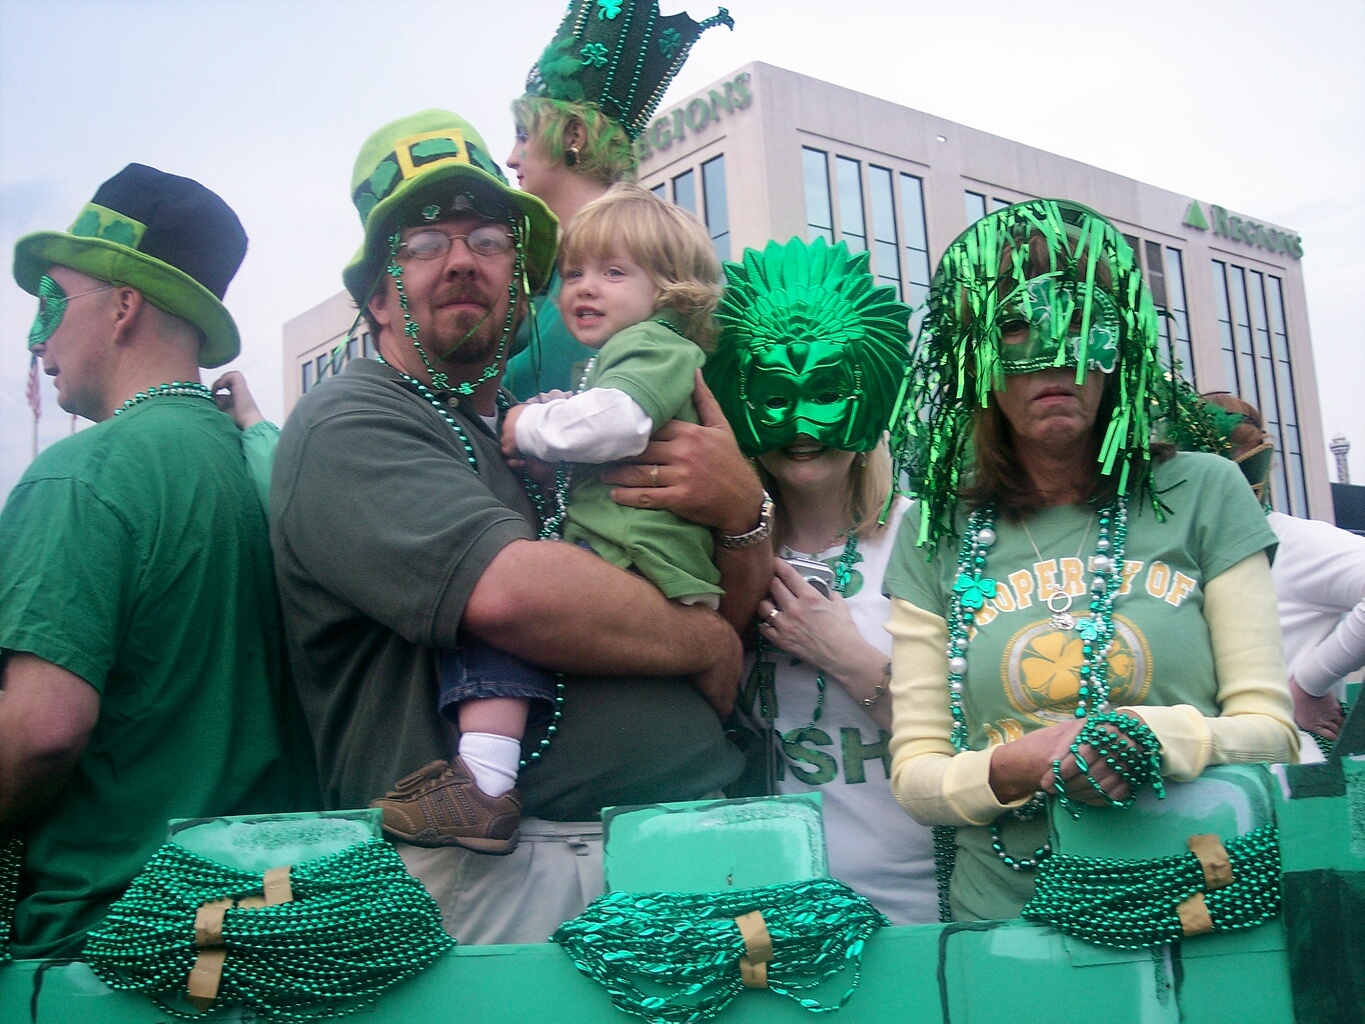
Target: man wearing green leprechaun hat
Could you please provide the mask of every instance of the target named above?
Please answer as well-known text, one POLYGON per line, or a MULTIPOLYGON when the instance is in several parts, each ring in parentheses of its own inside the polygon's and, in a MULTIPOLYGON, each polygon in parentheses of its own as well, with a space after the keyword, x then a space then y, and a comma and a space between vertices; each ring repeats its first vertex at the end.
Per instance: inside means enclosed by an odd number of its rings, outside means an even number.
POLYGON ((38 232, 17 241, 14 278, 40 301, 29 344, 54 379, 61 407, 97 423, 41 452, 11 493, 0 516, 0 841, 23 842, 19 899, 13 925, 13 953, 21 958, 71 955, 161 843, 169 818, 299 809, 296 778, 311 792, 314 781, 287 759, 288 687, 265 515, 245 467, 240 433, 199 379, 199 367, 216 367, 237 356, 239 334, 221 300, 246 251, 246 233, 224 200, 194 181, 134 163, 103 184, 67 232, 38 232))
MULTIPOLYGON (((391 807, 436 768, 465 804, 482 804, 453 726, 437 715, 438 652, 485 643, 541 668, 565 672, 550 720, 529 727, 510 767, 519 777, 520 846, 496 858, 455 846, 426 847, 419 829, 398 846, 406 862, 442 905, 446 928, 465 942, 539 942, 602 890, 599 810, 606 805, 693 799, 715 793, 738 773, 741 757, 724 737, 718 714, 733 705, 741 652, 734 629, 713 611, 669 602, 653 586, 568 543, 537 539, 537 510, 499 453, 498 430, 507 401, 499 386, 510 339, 555 258, 555 219, 537 198, 510 188, 475 129, 456 114, 435 109, 404 118, 374 132, 359 154, 351 188, 366 237, 343 277, 376 338, 379 360, 359 359, 302 398, 283 431, 271 483, 272 537, 295 679, 312 732, 324 802, 331 807, 362 806, 383 797, 387 832, 391 807)), ((667 507, 720 533, 719 563, 736 618, 748 618, 772 571, 761 489, 708 391, 699 397, 702 425, 669 424, 634 465, 617 469, 618 499, 642 507, 667 507)))

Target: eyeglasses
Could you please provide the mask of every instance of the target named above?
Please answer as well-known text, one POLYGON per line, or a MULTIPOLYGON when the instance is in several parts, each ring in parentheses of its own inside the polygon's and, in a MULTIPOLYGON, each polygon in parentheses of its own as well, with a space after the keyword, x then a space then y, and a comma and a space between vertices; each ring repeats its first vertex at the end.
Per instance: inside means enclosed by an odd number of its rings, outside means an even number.
POLYGON ((407 252, 412 258, 425 261, 439 259, 449 252, 456 239, 462 239, 471 253, 485 258, 505 256, 514 250, 515 237, 504 228, 491 225, 477 228, 467 234, 450 234, 434 228, 414 231, 398 248, 407 252))

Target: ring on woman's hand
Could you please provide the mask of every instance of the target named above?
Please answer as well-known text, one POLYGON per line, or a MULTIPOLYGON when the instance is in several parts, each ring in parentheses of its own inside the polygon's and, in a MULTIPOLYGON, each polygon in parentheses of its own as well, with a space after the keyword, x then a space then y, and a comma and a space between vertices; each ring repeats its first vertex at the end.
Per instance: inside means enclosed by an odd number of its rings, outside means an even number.
POLYGON ((766 620, 769 625, 772 625, 777 617, 778 617, 781 611, 775 607, 770 610, 766 617, 766 620))
POLYGON ((658 464, 651 465, 650 474, 650 486, 656 488, 660 486, 659 481, 659 470, 660 468, 658 464))

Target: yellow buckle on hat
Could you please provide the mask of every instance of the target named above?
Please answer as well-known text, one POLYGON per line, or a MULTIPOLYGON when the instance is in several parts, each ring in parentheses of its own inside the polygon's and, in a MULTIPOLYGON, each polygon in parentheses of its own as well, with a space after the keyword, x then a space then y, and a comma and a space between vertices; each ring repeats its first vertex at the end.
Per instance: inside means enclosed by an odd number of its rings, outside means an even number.
POLYGON ((399 164, 404 180, 410 179, 420 172, 424 173, 434 168, 450 164, 459 164, 470 165, 469 153, 461 131, 457 129, 444 129, 418 134, 398 140, 394 146, 394 154, 399 164), (424 162, 419 167, 414 164, 411 148, 420 143, 435 138, 445 139, 454 143, 457 151, 455 155, 424 162))

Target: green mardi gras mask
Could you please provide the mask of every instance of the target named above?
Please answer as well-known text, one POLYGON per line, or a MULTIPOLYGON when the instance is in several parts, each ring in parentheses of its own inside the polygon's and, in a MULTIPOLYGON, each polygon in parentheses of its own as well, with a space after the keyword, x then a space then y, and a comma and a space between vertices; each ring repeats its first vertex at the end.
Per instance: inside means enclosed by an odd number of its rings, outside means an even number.
POLYGON ((1105 372, 1112 411, 1101 429, 1098 474, 1112 478, 1121 494, 1145 494, 1161 512, 1149 485, 1153 379, 1160 374, 1157 313, 1136 257, 1117 227, 1095 211, 1069 200, 1037 199, 1012 205, 980 218, 947 247, 931 282, 927 313, 915 345, 914 364, 891 422, 893 455, 920 499, 917 544, 928 545, 953 532, 962 479, 969 470, 976 411, 988 407, 1007 376, 1060 366, 1073 369, 1079 383, 1090 368, 1105 372), (1002 333, 1027 325, 1027 335, 1016 344, 1002 344, 1002 333))
POLYGON ((1046 275, 1028 281, 1003 304, 1000 319, 1001 342, 1000 351, 1003 373, 1018 374, 1056 367, 1079 368, 1083 350, 1086 368, 1108 374, 1115 370, 1121 330, 1117 308, 1112 298, 1099 289, 1091 289, 1089 308, 1077 299, 1077 285, 1059 279, 1058 275, 1046 275), (1022 329, 1028 333, 1017 342, 1011 343, 1005 340, 1022 329))
POLYGON ((844 242, 830 247, 822 238, 809 243, 795 237, 784 245, 771 241, 764 250, 746 249, 742 263, 726 263, 727 286, 716 314, 722 332, 703 372, 734 430, 742 452, 752 457, 780 448, 803 433, 834 449, 860 452, 872 450, 883 436, 908 359, 908 307, 896 299, 892 287, 873 285, 866 252, 850 255, 844 242))
POLYGON ((67 298, 61 286, 49 276, 43 275, 39 278, 38 289, 39 303, 37 313, 29 334, 28 345, 30 350, 44 343, 55 333, 65 314, 67 298))
POLYGON ((53 278, 43 274, 39 279, 37 289, 39 300, 39 307, 29 334, 28 348, 32 350, 50 339, 62 322, 68 303, 75 299, 116 287, 112 284, 105 284, 71 296, 67 296, 61 286, 53 278))

